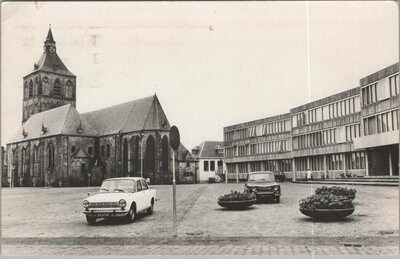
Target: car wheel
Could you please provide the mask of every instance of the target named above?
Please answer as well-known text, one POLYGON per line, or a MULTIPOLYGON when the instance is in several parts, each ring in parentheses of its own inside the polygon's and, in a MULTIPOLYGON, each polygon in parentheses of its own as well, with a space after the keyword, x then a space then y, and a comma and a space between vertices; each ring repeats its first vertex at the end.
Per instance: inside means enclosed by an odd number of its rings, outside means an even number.
POLYGON ((93 217, 86 215, 86 219, 88 224, 90 225, 94 225, 96 223, 96 219, 98 218, 94 217, 93 217))
POLYGON ((146 213, 149 215, 153 213, 154 209, 154 203, 152 200, 151 205, 147 210, 146 213))
POLYGON ((126 217, 127 221, 130 223, 134 222, 134 221, 136 217, 136 207, 133 205, 132 205, 129 211, 127 216, 126 217))

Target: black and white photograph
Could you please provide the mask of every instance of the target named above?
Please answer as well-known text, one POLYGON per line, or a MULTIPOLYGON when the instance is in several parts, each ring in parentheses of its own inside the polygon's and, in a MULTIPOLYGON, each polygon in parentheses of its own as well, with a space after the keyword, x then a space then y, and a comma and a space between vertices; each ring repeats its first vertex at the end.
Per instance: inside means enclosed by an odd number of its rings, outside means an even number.
POLYGON ((133 1, 121 2, 71 1, 1 2, 1 256, 304 256, 399 255, 399 48, 399 0, 378 1, 133 1))

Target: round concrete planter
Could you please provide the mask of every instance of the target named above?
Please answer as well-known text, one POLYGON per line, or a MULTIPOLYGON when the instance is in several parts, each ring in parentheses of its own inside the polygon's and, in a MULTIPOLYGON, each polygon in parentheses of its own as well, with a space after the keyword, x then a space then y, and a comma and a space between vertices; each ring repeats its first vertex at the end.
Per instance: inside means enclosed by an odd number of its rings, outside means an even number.
POLYGON ((218 201, 218 204, 223 207, 228 209, 237 210, 245 209, 254 204, 255 202, 256 204, 256 199, 251 200, 235 201, 218 201))
POLYGON ((300 207, 300 211, 305 215, 317 220, 328 220, 332 221, 335 220, 339 220, 350 215, 354 212, 355 208, 353 207, 354 208, 340 209, 317 209, 313 210, 307 209, 301 209, 300 207))

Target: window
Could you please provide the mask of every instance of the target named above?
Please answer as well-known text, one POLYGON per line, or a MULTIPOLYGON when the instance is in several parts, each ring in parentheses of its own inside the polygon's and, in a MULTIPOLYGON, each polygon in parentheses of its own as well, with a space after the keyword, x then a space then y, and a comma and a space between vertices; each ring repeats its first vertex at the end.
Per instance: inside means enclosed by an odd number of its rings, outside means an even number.
POLYGON ((362 90, 362 94, 363 106, 376 102, 378 100, 377 97, 377 84, 379 83, 374 83, 370 85, 363 88, 362 90))
POLYGON ((142 185, 140 180, 138 180, 137 182, 136 180, 137 188, 137 192, 143 191, 142 190, 142 185))
POLYGON ((204 161, 204 171, 209 171, 209 162, 208 161, 204 161))
POLYGON ((30 80, 29 85, 29 98, 33 97, 33 82, 34 81, 30 80))
POLYGON ((389 84, 390 92, 390 96, 394 96, 399 95, 399 76, 398 74, 390 77, 389 78, 389 84))
POLYGON ((103 158, 105 154, 104 145, 101 145, 101 155, 103 158))
POLYGON ((72 146, 71 149, 71 153, 74 153, 76 151, 76 147, 74 146, 72 146))
POLYGON ((47 153, 48 163, 48 167, 50 168, 54 167, 54 147, 52 143, 49 143, 47 147, 47 153))
POLYGON ((93 147, 89 146, 91 147, 88 147, 88 153, 89 155, 93 155, 93 147))
POLYGON ((110 146, 111 145, 107 144, 107 148, 106 153, 107 153, 107 157, 110 157, 110 146))
POLYGON ((393 110, 395 111, 391 111, 392 121, 392 128, 393 130, 397 130, 399 129, 398 114, 398 110, 393 110))
POLYGON ((142 190, 146 190, 149 189, 146 181, 145 180, 141 180, 142 184, 142 190))
POLYGON ((39 162, 38 147, 36 146, 34 146, 34 162, 39 162))
POLYGON ((53 91, 54 96, 62 96, 61 81, 58 79, 56 79, 54 83, 54 93, 53 91))

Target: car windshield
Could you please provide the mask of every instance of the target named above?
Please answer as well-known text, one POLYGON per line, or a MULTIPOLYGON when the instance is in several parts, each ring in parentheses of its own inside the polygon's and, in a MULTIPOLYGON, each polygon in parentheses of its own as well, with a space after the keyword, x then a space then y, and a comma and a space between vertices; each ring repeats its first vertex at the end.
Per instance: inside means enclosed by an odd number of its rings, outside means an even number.
POLYGON ((100 188, 100 192, 134 192, 135 188, 134 187, 135 185, 134 180, 124 180, 118 179, 120 180, 107 180, 103 182, 100 188))
POLYGON ((263 182, 275 182, 275 176, 271 173, 256 173, 258 174, 253 174, 249 175, 248 181, 263 182))

